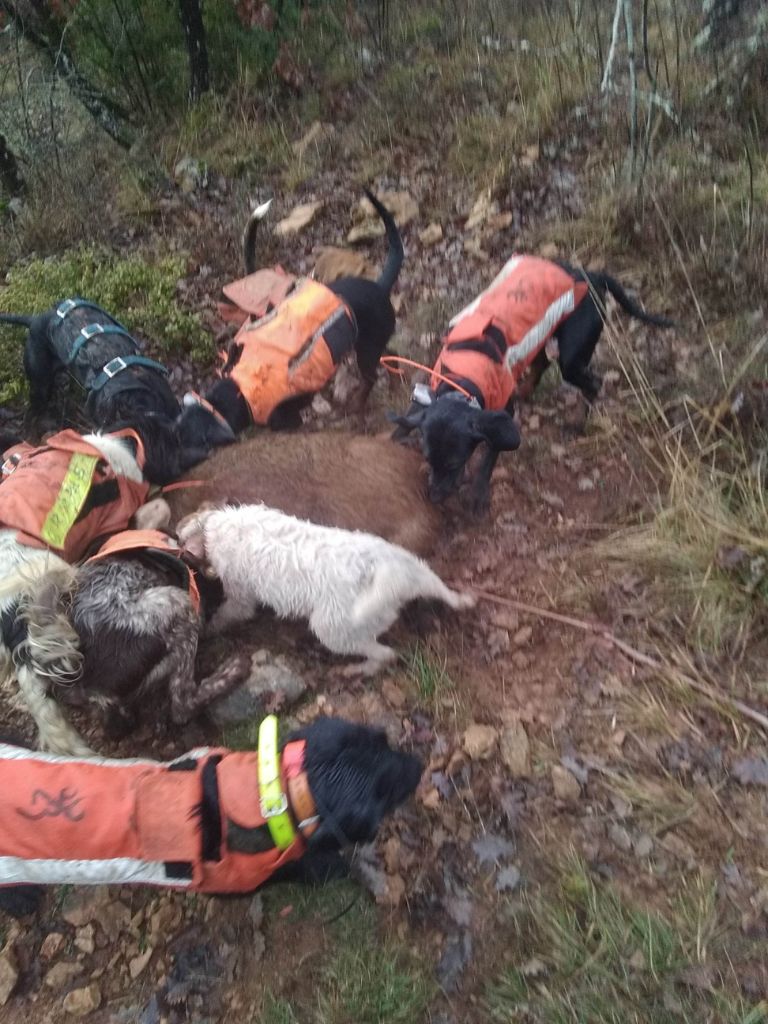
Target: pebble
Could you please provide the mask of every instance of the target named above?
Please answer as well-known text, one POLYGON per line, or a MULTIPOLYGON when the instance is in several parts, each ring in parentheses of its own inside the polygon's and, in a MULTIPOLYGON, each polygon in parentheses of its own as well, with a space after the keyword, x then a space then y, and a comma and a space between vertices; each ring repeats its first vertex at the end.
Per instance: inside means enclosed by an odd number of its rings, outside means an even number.
POLYGON ((19 973, 15 954, 11 946, 7 946, 0 954, 0 1006, 5 1005, 12 993, 18 979, 19 973))
POLYGON ((53 965, 46 974, 44 980, 44 984, 49 988, 55 991, 64 987, 71 982, 74 978, 83 973, 83 968, 82 964, 74 962, 62 961, 53 965))
POLYGON ((62 1002, 63 1009, 73 1016, 82 1017, 98 1008, 101 1003, 101 990, 95 982, 83 988, 74 989, 65 996, 62 1002))
POLYGON ((504 730, 501 736, 500 745, 501 757, 513 778, 525 778, 531 775, 530 744, 525 728, 519 721, 504 730))
POLYGON ((462 741, 462 746, 467 755, 474 760, 485 760, 491 756, 498 740, 498 731, 493 727, 476 723, 472 723, 463 734, 462 741))
POLYGON ((629 852, 632 848, 632 840, 626 828, 618 824, 613 824, 609 830, 609 837, 616 847, 625 852, 629 852))
POLYGON ((574 775, 569 771, 560 765, 556 765, 552 767, 551 774, 555 795, 557 799, 568 802, 575 802, 581 797, 581 785, 574 775))

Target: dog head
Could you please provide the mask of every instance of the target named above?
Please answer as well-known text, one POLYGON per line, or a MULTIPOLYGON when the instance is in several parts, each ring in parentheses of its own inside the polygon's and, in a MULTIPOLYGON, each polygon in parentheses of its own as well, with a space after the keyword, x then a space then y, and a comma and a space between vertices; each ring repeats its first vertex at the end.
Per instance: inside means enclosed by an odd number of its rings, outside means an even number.
POLYGON ((414 430, 419 430, 422 451, 429 465, 429 498, 435 503, 440 503, 457 490, 462 481, 467 464, 478 444, 483 442, 496 452, 517 450, 521 441, 519 431, 512 418, 507 412, 482 410, 454 392, 436 397, 430 404, 409 412, 406 416, 388 416, 406 434, 414 430))
POLYGON ((235 434, 225 418, 209 403, 193 392, 184 395, 182 411, 176 421, 177 428, 182 445, 194 448, 205 448, 208 452, 214 448, 231 444, 236 440, 235 434))
POLYGON ((306 740, 305 764, 309 785, 320 819, 320 826, 310 841, 310 849, 337 849, 344 845, 369 842, 373 840, 383 819, 404 802, 417 788, 423 767, 416 757, 391 749, 384 731, 329 717, 319 719, 289 736, 287 741, 306 740))
POLYGON ((205 459, 210 452, 206 447, 183 442, 178 429, 176 422, 163 415, 153 414, 143 414, 123 423, 119 423, 110 428, 110 432, 128 429, 135 431, 141 439, 144 448, 145 462, 143 469, 143 477, 150 483, 162 486, 177 480, 183 473, 205 459))
POLYGON ((207 557, 205 531, 205 522, 216 507, 212 504, 206 501, 193 513, 181 519, 176 526, 176 534, 182 553, 198 566, 202 567, 207 565, 207 557))

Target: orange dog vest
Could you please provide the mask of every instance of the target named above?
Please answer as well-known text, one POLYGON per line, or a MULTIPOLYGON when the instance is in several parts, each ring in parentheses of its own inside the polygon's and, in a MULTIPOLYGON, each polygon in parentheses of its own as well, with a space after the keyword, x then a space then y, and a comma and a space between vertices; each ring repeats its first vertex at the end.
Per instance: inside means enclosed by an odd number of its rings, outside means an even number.
POLYGON ((192 571, 180 556, 179 546, 175 539, 158 530, 126 530, 112 536, 101 546, 97 553, 86 561, 90 562, 97 561, 116 554, 140 551, 146 551, 161 555, 174 563, 174 567, 182 570, 186 575, 188 592, 195 611, 199 614, 201 603, 199 591, 192 571))
POLYGON ((314 393, 322 389, 334 375, 341 360, 355 345, 357 330, 353 315, 345 303, 327 287, 311 279, 300 279, 274 310, 261 318, 243 324, 232 344, 243 348, 234 366, 229 366, 229 356, 222 372, 234 381, 248 404, 253 422, 265 426, 278 406, 292 397, 314 393))
MULTIPOLYGON (((530 256, 513 256, 487 289, 453 319, 442 341, 442 348, 433 371, 455 378, 464 378, 472 382, 482 394, 485 409, 502 410, 515 391, 524 372, 564 319, 574 310, 587 294, 588 284, 575 281, 566 271, 550 261, 530 256), (494 327, 503 335, 505 348, 503 353, 487 335, 488 329, 494 327)), ((429 387, 436 389, 439 383, 438 377, 432 376, 429 387)))
MULTIPOLYGON (((3 481, 0 487, 0 526, 16 530, 19 542, 27 546, 52 549, 70 563, 84 557, 92 543, 102 536, 126 529, 131 518, 147 497, 150 484, 131 480, 115 473, 100 451, 72 430, 65 430, 51 437, 46 444, 36 448, 26 444, 16 446, 4 453, 3 481), (83 514, 83 510, 96 487, 111 484, 116 488, 116 495, 105 503, 95 504, 83 514)), ((124 431, 110 436, 134 438, 138 447, 137 463, 143 466, 143 450, 139 437, 132 431, 124 431)))
MULTIPOLYGON (((282 850, 273 845, 260 805, 257 753, 210 749, 196 750, 169 764, 146 760, 114 760, 65 758, 0 744, 0 885, 24 883, 124 884, 129 883, 185 888, 192 891, 218 893, 249 892, 263 883, 281 866, 301 857, 306 844, 298 829, 290 846, 282 850), (203 792, 203 773, 215 771, 220 811, 220 828, 205 844, 199 811, 203 792)), ((288 792, 297 770, 302 773, 304 741, 288 744, 281 755, 281 775, 284 792, 288 792)))

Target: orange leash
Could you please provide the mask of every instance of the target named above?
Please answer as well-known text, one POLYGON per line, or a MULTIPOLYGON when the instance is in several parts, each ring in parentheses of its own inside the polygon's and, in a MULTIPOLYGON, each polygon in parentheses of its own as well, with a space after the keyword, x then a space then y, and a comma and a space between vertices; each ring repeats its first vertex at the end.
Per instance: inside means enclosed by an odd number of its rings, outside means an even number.
POLYGON ((180 481, 176 481, 161 488, 161 493, 164 494, 174 490, 206 485, 210 481, 202 480, 182 480, 180 481))
POLYGON ((397 369, 389 366, 389 362, 393 362, 402 363, 425 371, 459 392, 472 402, 474 397, 472 394, 450 379, 435 370, 413 360, 399 356, 391 355, 381 357, 380 362, 389 372, 398 374, 399 376, 404 377, 404 373, 397 369))

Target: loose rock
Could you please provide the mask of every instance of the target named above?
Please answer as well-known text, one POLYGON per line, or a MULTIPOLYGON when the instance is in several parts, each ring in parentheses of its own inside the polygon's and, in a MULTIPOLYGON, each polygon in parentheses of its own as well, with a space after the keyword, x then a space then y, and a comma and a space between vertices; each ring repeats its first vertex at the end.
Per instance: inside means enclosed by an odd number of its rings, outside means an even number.
POLYGON ((498 740, 498 732, 495 728, 477 723, 472 723, 462 736, 462 748, 472 760, 485 760, 491 756, 498 740))
POLYGON ((57 932, 53 932, 48 934, 41 944, 39 955, 40 959, 45 960, 50 960, 58 954, 64 945, 64 938, 63 934, 57 932))
POLYGON ((44 980, 44 984, 49 988, 55 991, 61 989, 71 982, 74 978, 83 973, 84 968, 81 963, 63 961, 53 965, 46 974, 44 980))
POLYGON ((211 706, 210 714, 214 722, 221 727, 255 718, 262 718, 267 712, 267 703, 277 700, 283 708, 297 702, 306 691, 307 685, 283 656, 276 656, 265 650, 257 650, 252 657, 250 676, 240 687, 211 706))
POLYGON ((422 244, 426 247, 434 245, 443 238, 443 230, 441 225, 433 222, 420 232, 419 237, 422 244))
POLYGON ((89 924, 81 928, 77 929, 74 942, 75 946, 81 951, 87 954, 93 953, 95 948, 94 929, 93 924, 89 924))
POLYGON ((581 786, 579 782, 571 772, 559 765, 552 766, 551 774, 555 795, 557 799, 567 802, 575 802, 581 797, 581 786))
POLYGON ((10 997, 17 982, 19 973, 15 954, 11 946, 7 946, 0 954, 0 1006, 4 1006, 10 997))
POLYGON ((501 757, 513 778, 527 778, 531 774, 530 751, 530 745, 526 731, 523 725, 519 721, 514 723, 502 733, 500 744, 501 757))
POLYGON ((98 1008, 101 1003, 101 992, 99 987, 95 982, 86 987, 73 990, 64 997, 62 1004, 65 1011, 76 1017, 82 1017, 98 1008))
POLYGON ((293 209, 291 213, 274 227, 274 232, 277 236, 282 237, 296 233, 309 225, 318 211, 323 205, 323 201, 318 201, 299 205, 293 209))

